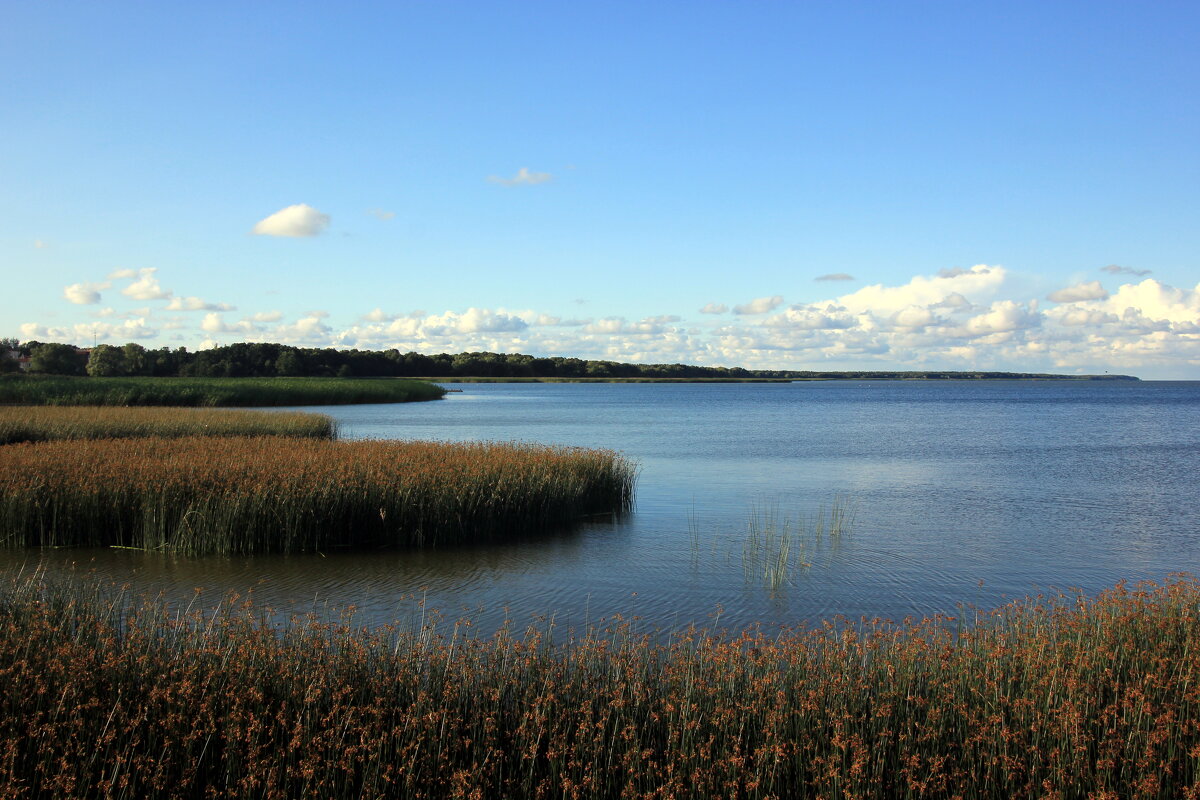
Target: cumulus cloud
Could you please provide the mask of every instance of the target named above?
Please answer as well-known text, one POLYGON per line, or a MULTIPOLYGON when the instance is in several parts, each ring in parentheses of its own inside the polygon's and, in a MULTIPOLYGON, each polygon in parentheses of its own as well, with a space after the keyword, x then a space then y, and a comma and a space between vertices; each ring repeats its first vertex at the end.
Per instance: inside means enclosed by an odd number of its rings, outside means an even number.
POLYGON ((726 304, 720 303, 709 303, 699 310, 699 313, 706 314, 722 314, 727 312, 729 308, 726 304))
POLYGON ((1145 276, 1151 274, 1152 271, 1148 269, 1139 269, 1112 264, 1100 268, 1102 272, 1117 275, 1145 276))
POLYGON ((208 303, 198 297, 173 297, 164 310, 169 311, 228 311, 235 310, 235 306, 223 303, 208 303))
POLYGON ((747 303, 734 306, 733 310, 734 314, 741 315, 755 315, 768 313, 776 308, 784 302, 782 296, 771 296, 769 297, 759 297, 747 303))
POLYGON ((284 208, 259 221, 252 229, 252 234, 279 237, 315 237, 327 229, 331 221, 331 217, 306 204, 296 204, 284 208))
POLYGON ((137 277, 138 273, 136 270, 125 268, 118 268, 107 275, 109 280, 130 279, 137 277))
POLYGON ((855 277, 847 273, 832 273, 818 276, 813 280, 818 281, 854 281, 855 277))
MULTIPOLYGON (((137 300, 149 300, 166 299, 172 296, 172 291, 162 289, 156 277, 157 268, 145 268, 137 271, 135 280, 125 288, 121 290, 122 294, 137 300)), ((111 277, 118 275, 123 278, 134 277, 129 270, 120 270, 111 277)))
POLYGON ((1051 293, 1046 297, 1053 302, 1062 303, 1070 303, 1108 298, 1108 294, 1099 281, 1091 281, 1064 288, 1051 293))
POLYGON ((99 283, 82 282, 69 285, 64 288, 63 297, 73 304, 85 305, 96 304, 101 300, 100 290, 109 289, 112 283, 106 281, 99 283))
POLYGON ((801 330, 842 330, 855 327, 858 321, 852 316, 845 313, 845 309, 835 304, 828 304, 824 308, 802 305, 793 306, 781 313, 767 318, 761 322, 763 326, 773 328, 787 328, 801 330))
POLYGON ((275 309, 274 311, 258 312, 252 315, 249 319, 258 322, 272 322, 279 321, 283 316, 281 312, 275 309))
POLYGON ((139 317, 125 320, 119 323, 92 322, 60 326, 51 326, 35 323, 24 323, 19 326, 22 339, 77 344, 86 342, 90 344, 93 339, 110 343, 122 343, 157 336, 159 331, 148 324, 147 320, 139 317))
POLYGON ((1024 304, 1009 300, 995 301, 987 312, 970 318, 965 325, 965 334, 969 337, 974 337, 1010 333, 1020 330, 1037 327, 1041 324, 1041 317, 1036 308, 1036 300, 1028 306, 1024 304))
POLYGON ((489 176, 487 180, 492 183, 506 186, 537 185, 547 183, 553 179, 552 174, 541 172, 535 172, 526 167, 521 167, 513 177, 507 178, 495 175, 489 176))
POLYGON ((1006 276, 1004 268, 977 265, 968 270, 961 269, 945 270, 934 277, 916 276, 907 283, 898 286, 870 285, 838 298, 838 303, 854 313, 871 313, 889 315, 911 306, 926 306, 944 301, 953 294, 968 297, 972 295, 987 295, 999 288, 1006 276))

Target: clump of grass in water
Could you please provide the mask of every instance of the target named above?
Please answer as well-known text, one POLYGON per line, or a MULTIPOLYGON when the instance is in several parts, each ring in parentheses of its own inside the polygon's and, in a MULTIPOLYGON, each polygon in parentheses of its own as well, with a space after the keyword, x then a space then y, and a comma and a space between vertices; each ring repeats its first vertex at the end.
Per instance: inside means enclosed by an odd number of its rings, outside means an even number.
POLYGON ((595 512, 629 509, 636 472, 635 464, 611 451, 521 444, 372 441, 330 441, 277 437, 187 437, 172 439, 152 438, 18 443, 0 447, 0 546, 111 546, 169 550, 190 554, 241 554, 265 552, 308 552, 347 547, 431 547, 497 540, 549 530, 595 512))
POLYGON ((330 439, 337 435, 337 423, 327 415, 297 412, 268 412, 222 409, 78 406, 0 406, 0 445, 21 442, 137 437, 226 436, 262 436, 267 435, 330 439))
POLYGON ((1161 584, 1119 585, 1093 598, 1074 594, 1031 597, 975 616, 969 625, 944 617, 904 623, 831 621, 814 630, 750 631, 728 636, 694 629, 666 638, 639 634, 621 620, 553 645, 544 627, 475 637, 459 626, 447 633, 424 617, 416 628, 361 629, 308 617, 283 628, 267 625, 254 606, 233 596, 215 610, 175 612, 160 602, 113 596, 93 585, 22 579, 0 582, 0 796, 497 797, 788 797, 871 798, 1187 798, 1200 792, 1200 582, 1182 575, 1161 584))
POLYGON ((810 518, 801 517, 796 521, 780 512, 778 504, 756 506, 750 514, 742 544, 742 563, 746 583, 760 584, 773 594, 793 583, 795 574, 812 567, 815 554, 827 545, 836 550, 853 526, 854 512, 849 502, 837 496, 828 510, 823 508, 810 518))

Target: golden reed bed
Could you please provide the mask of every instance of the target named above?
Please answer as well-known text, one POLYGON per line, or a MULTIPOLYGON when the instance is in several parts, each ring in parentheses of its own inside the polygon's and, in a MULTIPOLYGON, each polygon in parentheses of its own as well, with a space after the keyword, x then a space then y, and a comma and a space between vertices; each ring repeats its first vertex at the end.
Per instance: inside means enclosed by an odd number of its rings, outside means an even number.
POLYGON ((274 435, 332 439, 336 437, 337 427, 333 419, 326 415, 298 412, 278 412, 181 408, 76 406, 0 406, 0 445, 26 441, 51 441, 67 439, 94 439, 132 437, 227 436, 251 436, 274 435))
POLYGON ((424 547, 499 539, 552 528, 589 513, 624 510, 631 502, 635 469, 629 461, 610 451, 514 444, 374 441, 327 441, 278 437, 185 437, 64 441, 0 446, 0 546, 117 546, 217 554, 316 551, 345 547, 424 547))
POLYGON ((1200 585, 1189 577, 1159 585, 1119 586, 1093 599, 1071 595, 1025 600, 965 621, 938 619, 912 624, 830 622, 815 631, 751 632, 731 637, 692 631, 661 641, 634 634, 625 623, 551 643, 547 627, 471 639, 462 625, 368 631, 303 619, 281 630, 261 623, 258 609, 228 601, 217 611, 181 614, 154 602, 138 605, 81 585, 12 579, 0 590, 0 794, 7 797, 784 798, 1088 798, 1113 800, 1200 797, 1200 585))

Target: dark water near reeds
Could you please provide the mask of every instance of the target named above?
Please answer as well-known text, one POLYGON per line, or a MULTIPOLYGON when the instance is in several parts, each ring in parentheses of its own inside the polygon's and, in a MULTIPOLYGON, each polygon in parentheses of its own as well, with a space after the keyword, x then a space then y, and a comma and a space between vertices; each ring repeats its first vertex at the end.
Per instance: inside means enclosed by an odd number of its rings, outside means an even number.
POLYGON ((573 628, 617 614, 641 616, 646 627, 672 627, 692 622, 730 627, 816 622, 831 615, 900 617, 954 611, 959 602, 988 606, 1051 587, 1096 591, 1114 583, 1200 569, 1200 382, 1091 383, 977 382, 831 382, 786 384, 464 384, 440 402, 318 408, 339 420, 347 437, 521 440, 617 449, 641 463, 635 511, 622 519, 596 518, 570 531, 504 545, 425 553, 361 553, 276 557, 187 559, 125 551, 61 551, 0 554, 0 564, 68 564, 182 599, 203 586, 206 598, 252 589, 255 599, 286 613, 355 605, 360 623, 411 621, 421 613, 413 598, 453 619, 467 614, 485 631, 507 617, 522 624, 541 614, 573 628), (790 521, 790 567, 767 577, 761 562, 778 557, 778 545, 747 545, 750 521, 790 521), (839 537, 814 536, 811 519, 839 499, 854 511, 854 524, 839 537))

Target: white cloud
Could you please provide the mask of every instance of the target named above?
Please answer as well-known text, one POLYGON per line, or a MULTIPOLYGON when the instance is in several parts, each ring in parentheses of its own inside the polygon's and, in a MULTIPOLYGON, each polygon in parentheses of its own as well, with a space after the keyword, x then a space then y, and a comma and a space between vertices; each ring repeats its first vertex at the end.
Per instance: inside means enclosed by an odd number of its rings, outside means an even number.
POLYGON ((699 310, 699 313, 706 314, 722 314, 727 312, 729 308, 726 304, 720 303, 709 303, 699 310))
POLYGON ((63 297, 73 304, 85 305, 96 304, 101 300, 100 290, 109 289, 112 283, 106 281, 99 283, 83 282, 69 285, 64 288, 63 297))
POLYGON ((1010 300, 992 302, 990 310, 969 319, 965 326, 965 336, 975 337, 1014 332, 1039 326, 1041 322, 1041 317, 1036 308, 1036 301, 1032 301, 1029 306, 1010 300))
POLYGON ((827 304, 824 310, 815 306, 797 305, 763 320, 762 325, 771 328, 786 328, 809 331, 818 330, 842 330, 854 327, 858 324, 856 318, 846 313, 844 308, 833 304, 827 304))
POLYGON ((469 333, 488 332, 492 333, 524 331, 529 324, 519 317, 483 308, 472 307, 462 314, 448 311, 443 314, 426 317, 420 324, 432 335, 444 335, 448 332, 469 333))
POLYGON ((396 212, 384 210, 379 208, 374 208, 366 212, 370 215, 381 221, 387 221, 392 219, 396 216, 396 212))
POLYGON ((390 321, 397 318, 398 315, 385 313, 381 308, 377 307, 363 316, 363 318, 369 321, 378 322, 390 321))
POLYGON ((1119 322, 1119 316, 1100 310, 1083 308, 1077 305, 1072 305, 1061 309, 1062 313, 1056 316, 1056 320, 1063 325, 1073 327, 1080 327, 1084 326, 1093 327, 1119 322))
POLYGON ((1108 298, 1108 294, 1099 281, 1092 281, 1064 288, 1050 293, 1046 298, 1053 302, 1060 303, 1070 303, 1108 298))
POLYGON ((1154 279, 1148 278, 1138 283, 1123 285, 1099 307, 1114 313, 1123 313, 1126 308, 1132 307, 1138 309, 1147 316, 1156 319, 1164 319, 1174 323, 1200 322, 1200 284, 1193 290, 1179 289, 1162 283, 1154 279))
POLYGON ((314 237, 323 232, 330 225, 331 217, 306 204, 296 204, 284 208, 259 221, 252 229, 252 234, 279 237, 314 237))
POLYGON ((814 280, 819 282, 838 281, 854 281, 855 277, 847 273, 832 273, 818 276, 814 280))
POLYGON ((21 338, 27 340, 50 341, 89 346, 94 339, 102 343, 118 344, 158 336, 158 330, 148 324, 146 319, 138 317, 129 319, 119 323, 93 322, 59 326, 48 326, 35 323, 25 323, 20 326, 21 338))
POLYGON ((107 277, 109 280, 130 279, 136 278, 138 274, 136 270, 125 268, 120 268, 109 273, 107 277))
POLYGON ((526 167, 521 167, 513 177, 509 178, 505 178, 495 175, 488 176, 488 181, 492 183, 507 186, 532 185, 537 185, 546 183, 552 180, 553 176, 548 173, 531 171, 526 167))
MULTIPOLYGON (((161 288, 155 275, 157 268, 143 268, 136 273, 138 279, 122 290, 122 294, 137 300, 149 300, 166 299, 171 297, 172 292, 161 288)), ((133 277, 128 270, 121 270, 119 277, 133 277)))
POLYGON ((881 284, 870 285, 836 299, 838 303, 854 313, 892 314, 910 306, 925 306, 943 301, 953 294, 964 296, 992 293, 1003 283, 1007 273, 1003 268, 977 265, 968 270, 961 269, 945 270, 936 277, 915 276, 905 285, 886 287, 881 284))
POLYGON ((236 307, 225 303, 208 303, 197 297, 173 297, 164 310, 169 311, 227 311, 236 310, 236 307))
POLYGON ((252 315, 249 319, 258 322, 275 322, 281 320, 283 315, 280 311, 274 310, 276 311, 258 312, 252 315))
POLYGON ((922 329, 932 324, 938 319, 929 308, 912 305, 900 310, 891 316, 891 321, 896 327, 907 329, 922 329))
POLYGON ((782 304, 783 300, 782 296, 759 297, 747 303, 734 306, 733 313, 739 315, 754 315, 767 313, 773 310, 777 307, 782 304))

